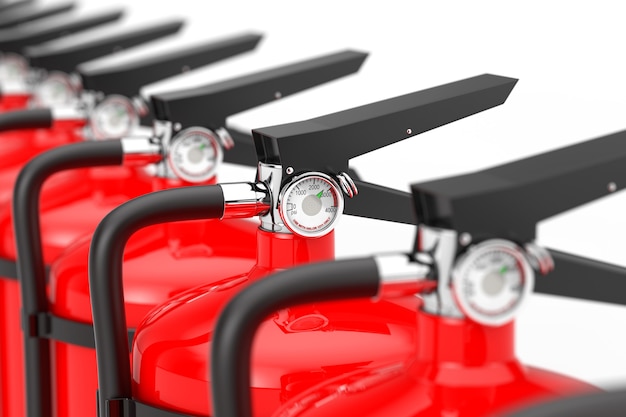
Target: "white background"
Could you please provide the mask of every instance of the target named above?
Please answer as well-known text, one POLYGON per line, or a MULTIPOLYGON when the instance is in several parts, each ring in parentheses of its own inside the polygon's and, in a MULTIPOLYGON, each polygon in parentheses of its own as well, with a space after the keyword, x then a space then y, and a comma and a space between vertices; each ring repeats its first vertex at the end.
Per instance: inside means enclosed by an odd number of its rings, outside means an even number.
MULTIPOLYGON (((626 128, 626 75, 624 8, 620 2, 558 1, 377 1, 269 1, 135 0, 125 5, 129 13, 123 25, 131 26, 166 17, 180 16, 188 19, 187 31, 174 42, 180 44, 247 31, 264 32, 265 38, 255 53, 144 90, 146 94, 184 86, 189 87, 339 49, 352 48, 371 52, 359 74, 230 118, 230 125, 248 129, 308 118, 484 73, 492 73, 521 79, 506 103, 502 106, 355 159, 351 162, 365 180, 406 191, 410 183, 486 167, 599 136, 626 128)), ((606 388, 626 379, 626 307, 534 295, 518 320, 518 352, 523 361, 581 378, 606 388)), ((538 231, 538 243, 626 266, 624 241, 626 196, 618 194, 540 224, 538 231)), ((344 217, 336 231, 338 257, 413 248, 414 227, 344 217)), ((253 170, 226 166, 219 177, 224 181, 252 180, 253 170)), ((105 8, 95 0, 82 0, 85 11, 105 8)), ((164 50, 164 43, 147 50, 164 50)), ((615 178, 619 186, 626 178, 615 178)))

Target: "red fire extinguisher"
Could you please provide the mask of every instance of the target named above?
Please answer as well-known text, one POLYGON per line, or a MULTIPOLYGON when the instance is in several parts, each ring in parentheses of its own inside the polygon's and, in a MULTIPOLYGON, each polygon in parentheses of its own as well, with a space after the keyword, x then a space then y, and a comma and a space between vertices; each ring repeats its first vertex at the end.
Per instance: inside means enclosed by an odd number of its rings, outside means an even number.
MULTIPOLYGON (((41 215, 44 244, 32 238, 40 235, 39 224, 32 221, 37 217, 38 192, 44 176, 71 167, 158 162, 152 187, 159 189, 188 185, 216 183, 215 174, 221 160, 240 163, 256 163, 250 136, 225 128, 227 116, 276 99, 276 90, 285 96, 358 71, 366 56, 363 52, 345 51, 185 91, 159 96, 159 106, 155 105, 155 136, 146 138, 131 138, 76 144, 57 149, 32 160, 21 173, 16 185, 14 212, 20 279, 26 315, 39 324, 44 316, 49 326, 34 325, 26 337, 26 364, 28 372, 28 416, 82 416, 95 413, 96 367, 88 287, 87 244, 76 243, 56 261, 47 288, 42 254, 50 251, 43 223, 48 219, 49 212, 41 215), (51 389, 57 397, 51 411, 46 404, 51 395, 51 389), (181 127, 202 120, 208 127, 181 127), (47 290, 51 296, 50 303, 46 299, 47 290), (85 291, 75 292, 79 286, 85 291), (50 356, 48 345, 54 354, 50 356)), ((175 294, 204 282, 204 275, 190 274, 188 279, 171 282, 169 270, 195 270, 201 266, 213 269, 226 277, 247 272, 253 266, 256 255, 256 224, 245 220, 234 220, 229 222, 201 221, 191 224, 177 224, 155 227, 137 236, 130 255, 135 258, 132 264, 151 276, 146 282, 145 276, 132 283, 139 298, 129 303, 135 326, 152 307, 165 301, 175 294), (214 236, 212 240, 203 238, 204 232, 214 236)), ((80 201, 67 207, 74 208, 86 203, 80 201)), ((83 235, 92 231, 84 227, 83 235)))
MULTIPOLYGON (((79 63, 123 49, 128 48, 175 33, 182 27, 183 22, 175 20, 116 33, 112 36, 103 36, 85 41, 77 37, 72 43, 66 39, 61 47, 54 41, 38 47, 27 48, 24 53, 31 63, 29 92, 35 92, 35 101, 39 104, 48 103, 50 107, 70 104, 72 100, 77 101, 80 93, 76 87, 75 77, 70 74, 79 63), (55 103, 60 98, 61 103, 55 103)), ((0 207, 8 203, 12 192, 14 182, 23 164, 35 155, 60 144, 76 141, 76 130, 83 127, 84 121, 72 120, 59 121, 53 125, 52 113, 47 109, 38 108, 25 111, 14 111, 0 114, 0 131, 4 132, 0 137, 2 144, 0 151, 0 207), (46 129, 37 131, 37 127, 46 129)), ((44 201, 53 201, 54 192, 44 201)))
MULTIPOLYGON (((436 282, 436 290, 422 291, 424 303, 417 315, 418 346, 411 360, 391 362, 375 369, 361 370, 315 387, 288 402, 274 415, 296 417, 337 416, 348 411, 358 415, 410 417, 453 415, 461 417, 481 417, 552 398, 597 391, 593 386, 567 377, 521 364, 514 354, 513 318, 533 288, 534 269, 544 275, 560 268, 549 250, 534 244, 536 224, 540 221, 618 190, 614 179, 623 174, 626 157, 626 130, 533 157, 470 174, 416 184, 412 188, 419 227, 415 252, 404 257, 415 270, 402 273, 399 278, 436 282)), ((328 264, 319 266, 301 285, 318 294, 309 298, 274 287, 270 298, 262 282, 226 308, 213 337, 217 341, 212 355, 214 384, 215 416, 250 416, 250 408, 248 359, 234 363, 250 354, 252 331, 264 315, 302 298, 309 303, 320 296, 330 297, 325 288, 315 284, 329 275, 341 282, 344 276, 328 264), (246 299, 246 311, 236 307, 246 299), (234 317, 234 323, 228 323, 229 315, 234 317)), ((377 267, 368 276, 385 277, 385 270, 402 270, 402 260, 388 263, 375 258, 357 261, 377 267)), ((596 286, 595 275, 581 276, 580 271, 574 271, 574 280, 596 286)), ((345 276, 349 279, 352 266, 347 266, 345 276)), ((290 288, 294 283, 282 280, 290 288)))
MULTIPOLYGON (((55 188, 61 195, 41 213, 46 265, 50 263, 75 239, 92 231, 104 214, 128 199, 152 190, 154 178, 143 167, 121 166, 104 170, 100 168, 78 171, 81 175, 66 176, 55 188)), ((122 68, 93 69, 89 72, 81 71, 83 83, 99 91, 138 92, 141 85, 179 72, 182 66, 194 68, 253 48, 259 42, 260 36, 249 34, 176 50, 171 53, 142 59, 122 68), (119 85, 108 84, 119 79, 119 85)), ((18 410, 23 407, 22 382, 23 374, 21 357, 22 349, 20 342, 18 288, 14 273, 16 255, 10 207, 0 210, 0 234, 2 238, 0 256, 6 269, 0 272, 3 300, 7 299, 2 310, 3 333, 2 348, 8 351, 0 357, 7 380, 15 381, 3 391, 10 399, 2 400, 2 406, 12 410, 18 410)), ((133 129, 139 118, 136 113, 130 113, 134 108, 124 107, 132 101, 118 94, 109 96, 100 102, 86 115, 91 115, 94 123, 109 124, 111 117, 94 117, 104 111, 104 116, 121 108, 128 109, 128 118, 122 117, 122 124, 130 120, 128 125, 133 129)), ((88 142, 73 145, 86 145, 84 149, 78 146, 65 153, 62 160, 73 159, 75 168, 96 165, 97 159, 108 160, 102 155, 97 155, 90 160, 88 154, 79 154, 89 149, 88 142)), ((40 155, 45 165, 55 158, 40 155)), ((21 416, 24 412, 12 411, 4 415, 21 416)), ((45 170, 40 175, 45 176, 53 173, 45 170)), ((83 114, 79 114, 82 119, 87 117, 83 114)))
MULTIPOLYGON (((272 272, 304 263, 332 259, 334 255, 334 226, 341 213, 413 224, 410 197, 405 193, 351 179, 347 172, 349 159, 503 103, 517 80, 489 75, 484 75, 302 122, 254 130, 253 135, 258 161, 257 181, 164 191, 141 197, 123 205, 105 217, 94 234, 89 255, 89 274, 98 365, 100 416, 131 416, 125 410, 133 408, 137 416, 209 415, 206 353, 211 342, 214 321, 223 305, 241 289, 272 272), (259 215, 261 222, 256 242, 257 262, 249 272, 218 279, 208 267, 193 274, 205 274, 206 284, 179 295, 153 310, 136 330, 132 353, 132 378, 128 352, 127 322, 123 300, 133 295, 125 279, 122 285, 122 254, 129 235, 140 228, 159 222, 211 217, 249 217, 259 215)), ((418 305, 417 297, 406 297, 397 303, 353 303, 295 309, 269 321, 258 342, 264 347, 256 364, 256 416, 269 415, 286 399, 321 380, 409 355, 415 336, 414 311, 418 305), (338 351, 331 361, 328 349, 335 337, 345 340, 352 350, 338 351)))
POLYGON ((123 13, 118 9, 113 11, 69 19, 62 22, 58 19, 51 22, 37 22, 21 25, 19 31, 5 30, 0 41, 0 50, 2 54, 0 61, 0 73, 3 79, 1 93, 0 110, 8 110, 25 107, 30 97, 25 76, 28 74, 28 64, 26 59, 21 55, 25 47, 52 40, 66 35, 83 31, 97 26, 115 21, 122 17, 123 13))

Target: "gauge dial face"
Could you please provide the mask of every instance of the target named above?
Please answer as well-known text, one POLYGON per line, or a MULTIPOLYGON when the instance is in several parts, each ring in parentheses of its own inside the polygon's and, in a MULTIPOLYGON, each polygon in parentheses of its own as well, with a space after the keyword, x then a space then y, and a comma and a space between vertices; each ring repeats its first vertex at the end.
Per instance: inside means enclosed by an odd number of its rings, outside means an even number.
POLYGON ((201 128, 191 128, 182 131, 173 138, 168 153, 168 161, 172 169, 177 176, 182 179, 189 182, 196 183, 206 182, 214 176, 219 166, 223 159, 223 152, 217 138, 214 133, 207 129, 201 128))
POLYGON ((70 79, 65 73, 53 72, 35 88, 35 103, 41 107, 49 107, 68 104, 72 102, 76 97, 76 91, 70 79))
POLYGON ((119 139, 124 137, 130 135, 139 124, 139 118, 131 101, 126 97, 119 95, 112 95, 107 97, 95 107, 91 115, 91 124, 95 139, 119 139))
POLYGON ((333 230, 336 222, 343 211, 344 203, 343 197, 337 183, 330 177, 321 173, 309 173, 294 178, 292 182, 281 192, 279 203, 279 213, 284 223, 290 231, 296 234, 308 237, 318 237, 326 234, 333 230))
POLYGON ((0 55, 0 80, 7 83, 12 82, 23 82, 26 80, 29 66, 25 59, 17 54, 9 54, 0 55))
POLYGON ((518 246, 508 241, 495 239, 483 242, 472 248, 459 259, 453 271, 452 287, 455 298, 464 314, 470 319, 483 324, 495 326, 504 324, 513 319, 524 299, 529 295, 534 283, 534 273, 522 251, 518 246))

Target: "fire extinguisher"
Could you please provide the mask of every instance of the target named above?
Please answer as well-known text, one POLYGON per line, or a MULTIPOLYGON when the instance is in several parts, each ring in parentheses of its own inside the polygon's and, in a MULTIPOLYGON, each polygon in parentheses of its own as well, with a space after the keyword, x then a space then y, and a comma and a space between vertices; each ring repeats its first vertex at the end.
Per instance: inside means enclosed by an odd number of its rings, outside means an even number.
MULTIPOLYGON (((55 202, 42 211, 42 217, 46 264, 50 263, 75 239, 92 231, 102 216, 119 204, 135 196, 152 190, 154 178, 140 166, 118 166, 103 170, 99 168, 79 171, 82 175, 67 176, 52 188, 47 195, 53 195, 55 202), (54 197, 52 190, 61 195, 54 197)), ((81 72, 83 83, 101 91, 138 91, 144 80, 153 81, 178 72, 185 65, 194 68, 252 48, 258 43, 260 36, 251 34, 238 36, 177 50, 163 56, 144 58, 121 68, 95 69, 81 72), (110 85, 114 80, 119 80, 119 86, 110 85)), ((15 272, 16 254, 10 206, 0 211, 0 234, 2 238, 0 267, 6 267, 0 273, 3 298, 6 302, 2 311, 3 335, 0 349, 7 350, 0 358, 7 380, 15 381, 2 392, 10 399, 1 401, 3 406, 13 410, 23 407, 21 394, 11 394, 23 391, 22 348, 20 342, 18 289, 15 272)), ((63 155, 65 159, 74 158, 77 167, 99 165, 93 161, 108 159, 103 155, 81 154, 75 152, 89 149, 88 143, 80 143, 63 155), (78 145, 85 145, 84 149, 78 145)), ((132 100, 121 101, 124 97, 116 94, 113 100, 104 99, 91 113, 117 111, 120 106, 128 109, 129 120, 132 115, 132 108, 124 106, 132 100)), ((54 157, 43 156, 38 160, 47 163, 54 157)), ((94 123, 102 121, 106 124, 109 119, 96 117, 94 123)), ((13 411, 4 415, 23 415, 23 412, 13 411)), ((45 175, 52 172, 39 173, 45 175)))
MULTIPOLYGON (((39 224, 33 221, 37 216, 38 193, 44 178, 53 172, 78 166, 114 165, 158 162, 153 185, 156 190, 186 185, 215 183, 215 172, 223 158, 233 163, 256 164, 250 136, 225 127, 227 116, 276 99, 276 90, 286 96, 357 71, 367 55, 359 52, 343 51, 189 90, 159 96, 155 135, 147 138, 129 138, 68 145, 37 157, 26 166, 17 182, 14 201, 16 240, 24 306, 31 323, 45 321, 50 325, 33 325, 26 337, 26 357, 29 416, 59 415, 69 417, 95 413, 96 368, 87 274, 88 244, 76 243, 56 261, 47 288, 42 254, 50 250, 34 237, 40 236, 39 224), (46 403, 51 397, 51 389, 58 397, 51 412, 46 403), (181 127, 202 119, 207 127, 181 127), (75 284, 85 289, 77 294, 75 284), (51 302, 46 301, 48 290, 52 296, 51 302), (50 356, 49 345, 55 355, 50 356)), ((175 294, 204 282, 204 275, 190 274, 188 279, 170 282, 168 268, 194 270, 201 266, 210 267, 226 277, 247 272, 256 260, 256 224, 245 220, 234 220, 229 222, 203 221, 154 227, 138 235, 130 255, 136 258, 132 264, 151 276, 148 281, 142 278, 133 283, 140 298, 130 305, 135 326, 156 305, 165 301, 175 294), (218 235, 212 240, 203 238, 203 233, 218 235)), ((46 221, 46 213, 42 213, 42 222, 46 221)), ((83 235, 92 231, 84 227, 83 235)), ((85 205, 79 202, 69 208, 85 205)))
POLYGON ((29 4, 29 2, 15 2, 2 5, 0 11, 0 31, 14 26, 64 13, 73 9, 77 5, 73 2, 69 2, 50 4, 29 4))
MULTIPOLYGON (((61 144, 82 141, 85 137, 95 139, 120 137, 133 134, 140 124, 150 125, 152 120, 149 107, 138 95, 142 86, 179 73, 182 67, 195 68, 253 49, 259 43, 260 35, 245 34, 216 41, 206 42, 166 53, 161 56, 153 56, 107 67, 105 62, 86 68, 79 67, 80 83, 84 89, 80 98, 72 101, 67 106, 56 106, 52 109, 32 109, 2 114, 0 118, 11 126, 52 126, 53 129, 37 130, 33 140, 18 148, 20 158, 24 161, 41 152, 61 144), (78 127, 84 130, 77 132, 78 127)), ((84 185, 84 175, 75 172, 66 174, 62 179, 47 185, 51 190, 45 194, 51 197, 44 199, 48 205, 57 200, 64 201, 69 197, 67 190, 74 187, 76 191, 82 189, 82 194, 94 192, 84 185), (73 179, 73 187, 67 183, 73 179)), ((8 200, 21 165, 15 164, 0 171, 2 182, 0 189, 0 204, 8 200)), ((130 190, 130 196, 150 190, 150 180, 141 171, 120 168, 119 178, 130 175, 139 179, 131 179, 138 185, 126 184, 127 188, 139 187, 139 191, 130 190)), ((54 89, 70 89, 70 83, 55 83, 54 89)), ((92 181, 97 181, 96 172, 91 172, 92 181)), ((62 95, 72 96, 72 91, 62 95)))
MULTIPOLYGON (((391 363, 376 369, 362 370, 315 387, 288 402, 275 416, 332 417, 347 412, 367 416, 395 415, 413 417, 451 415, 462 417, 481 417, 552 398, 597 391, 593 386, 564 376, 522 365, 514 355, 513 318, 533 289, 534 270, 548 276, 560 267, 550 251, 534 243, 536 226, 539 221, 615 192, 620 188, 614 181, 623 174, 626 157, 626 130, 529 158, 470 174, 416 184, 412 188, 419 227, 415 251, 407 256, 414 268, 426 269, 420 273, 404 274, 404 278, 435 280, 436 290, 422 292, 424 303, 417 315, 418 347, 410 361, 391 363)), ((215 416, 250 416, 249 395, 249 369, 233 367, 233 358, 250 354, 251 326, 265 311, 255 311, 255 318, 241 311, 233 312, 234 304, 226 308, 221 326, 213 336, 221 345, 214 347, 213 361, 220 383, 213 386, 216 409, 215 416), (233 338, 225 333, 230 327, 243 348, 233 348, 233 338), (237 322, 227 324, 228 315, 234 315, 237 322), (223 351, 227 343, 234 356, 223 351)), ((256 309, 250 299, 263 294, 256 305, 263 305, 269 302, 261 284, 247 294, 249 312, 256 309)), ((574 271, 574 280, 596 286, 594 275, 581 276, 581 271, 574 271)), ((396 270, 393 264, 367 260, 378 265, 378 274, 384 276, 384 270, 396 270)), ((330 275, 341 281, 342 276, 326 271, 325 276, 330 275)), ((271 296, 278 298, 282 290, 275 289, 271 296)), ((309 288, 323 294, 312 282, 309 288)))
POLYGON ((2 79, 0 110, 9 110, 17 108, 24 108, 30 98, 26 84, 28 80, 24 78, 28 72, 28 64, 26 59, 21 55, 25 47, 38 44, 71 34, 83 31, 97 26, 115 21, 121 18, 123 14, 119 9, 107 12, 101 12, 97 14, 73 18, 62 21, 58 19, 21 25, 19 31, 4 29, 0 43, 0 50, 2 54, 0 61, 0 72, 2 79))
MULTIPOLYGON (((349 159, 498 105, 506 100, 517 80, 490 75, 484 75, 302 122, 254 130, 253 135, 258 160, 257 181, 164 191, 141 197, 122 205, 104 218, 93 236, 89 256, 89 277, 98 365, 100 416, 130 416, 128 409, 134 409, 137 416, 209 415, 206 352, 211 341, 214 320, 224 303, 249 284, 277 270, 304 263, 332 259, 334 255, 334 226, 341 213, 413 224, 409 197, 406 193, 351 179, 347 173, 349 159), (177 296, 153 310, 136 329, 132 353, 132 379, 128 350, 127 322, 123 302, 130 292, 125 279, 122 285, 122 255, 126 241, 132 232, 159 222, 211 217, 222 218, 260 216, 261 224, 257 232, 257 262, 249 272, 218 280, 207 268, 193 273, 205 275, 206 284, 177 296)), ((256 364, 256 415, 267 416, 290 396, 323 379, 409 355, 414 338, 414 313, 419 301, 414 297, 406 297, 399 303, 322 305, 290 311, 268 322, 268 332, 261 335, 259 342, 264 347, 256 364), (347 333, 353 337, 350 352, 333 350, 337 355, 334 360, 325 361, 334 336, 344 340, 347 333)))
POLYGON ((85 41, 78 37, 63 40, 62 44, 50 42, 40 46, 24 49, 24 57, 28 59, 31 65, 26 77, 28 81, 27 90, 32 97, 30 104, 40 108, 27 111, 13 111, 0 114, 0 131, 4 132, 0 137, 3 146, 0 152, 0 178, 4 192, 0 191, 0 204, 8 197, 17 174, 22 164, 32 157, 58 144, 69 140, 64 132, 70 132, 74 129, 82 127, 83 123, 76 121, 59 121, 54 126, 51 112, 40 107, 55 107, 67 105, 79 98, 80 92, 77 85, 77 77, 71 73, 77 65, 83 62, 167 36, 178 32, 184 23, 179 20, 173 20, 115 33, 114 35, 103 36, 85 41), (42 131, 35 128, 48 128, 42 131))

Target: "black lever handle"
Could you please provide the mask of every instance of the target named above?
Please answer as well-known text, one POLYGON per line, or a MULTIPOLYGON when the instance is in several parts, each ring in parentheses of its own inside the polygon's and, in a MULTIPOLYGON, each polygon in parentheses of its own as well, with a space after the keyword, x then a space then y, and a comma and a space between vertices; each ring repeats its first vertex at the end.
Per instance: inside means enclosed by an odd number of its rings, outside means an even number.
POLYGON ((20 53, 24 47, 37 44, 67 35, 85 30, 100 25, 118 20, 122 17, 123 11, 120 9, 109 11, 104 13, 100 12, 96 15, 87 16, 70 19, 61 22, 56 20, 52 23, 43 25, 39 24, 29 24, 28 27, 20 27, 20 31, 12 30, 3 30, 0 34, 0 50, 4 52, 13 52, 20 53))
POLYGON ((355 72, 359 69, 368 54, 352 51, 345 51, 236 78, 198 88, 152 96, 156 119, 176 121, 185 126, 200 125, 215 129, 226 125, 226 117, 291 94, 310 88, 355 72))
POLYGON ((294 172, 328 170, 339 172, 348 170, 348 160, 355 157, 501 104, 506 100, 517 80, 509 78, 486 74, 355 108, 305 121, 252 130, 259 161, 294 168, 294 172))
POLYGON ((529 241, 535 238, 536 225, 539 221, 602 197, 623 187, 626 161, 626 130, 613 134, 482 171, 418 184, 412 186, 418 217, 423 224, 451 229, 480 238, 495 236, 521 241, 529 241))
POLYGON ((0 13, 3 13, 11 11, 17 8, 27 7, 31 5, 34 1, 35 0, 19 0, 21 1, 16 1, 8 3, 4 3, 0 4, 0 13))
POLYGON ((24 23, 63 13, 71 10, 77 5, 73 2, 69 2, 65 3, 61 3, 44 5, 29 5, 22 7, 14 8, 5 12, 4 9, 0 17, 0 29, 3 29, 24 23))
POLYGON ((205 42, 196 46, 167 51, 161 51, 153 56, 121 65, 109 66, 85 66, 81 65, 77 68, 83 80, 83 87, 89 90, 100 91, 106 94, 119 94, 131 97, 138 95, 141 87, 165 78, 202 66, 210 64, 255 48, 260 40, 262 35, 254 34, 245 34, 218 41, 205 42))
POLYGON ((586 417, 590 416, 599 417, 621 417, 626 409, 626 390, 622 389, 617 391, 603 392, 598 392, 544 402, 522 410, 505 414, 498 414, 498 417, 586 417))
POLYGON ((181 19, 171 21, 114 33, 100 38, 83 41, 78 37, 73 37, 71 43, 65 41, 60 44, 53 42, 38 46, 27 47, 24 51, 25 56, 29 59, 31 67, 37 67, 52 70, 62 71, 68 73, 72 71, 78 64, 128 48, 152 41, 178 32, 185 23, 181 19))
POLYGON ((358 180, 352 177, 359 193, 353 198, 349 198, 345 200, 344 214, 367 218, 391 221, 399 223, 412 224, 417 224, 412 203, 412 197, 410 193, 405 192, 358 180))

